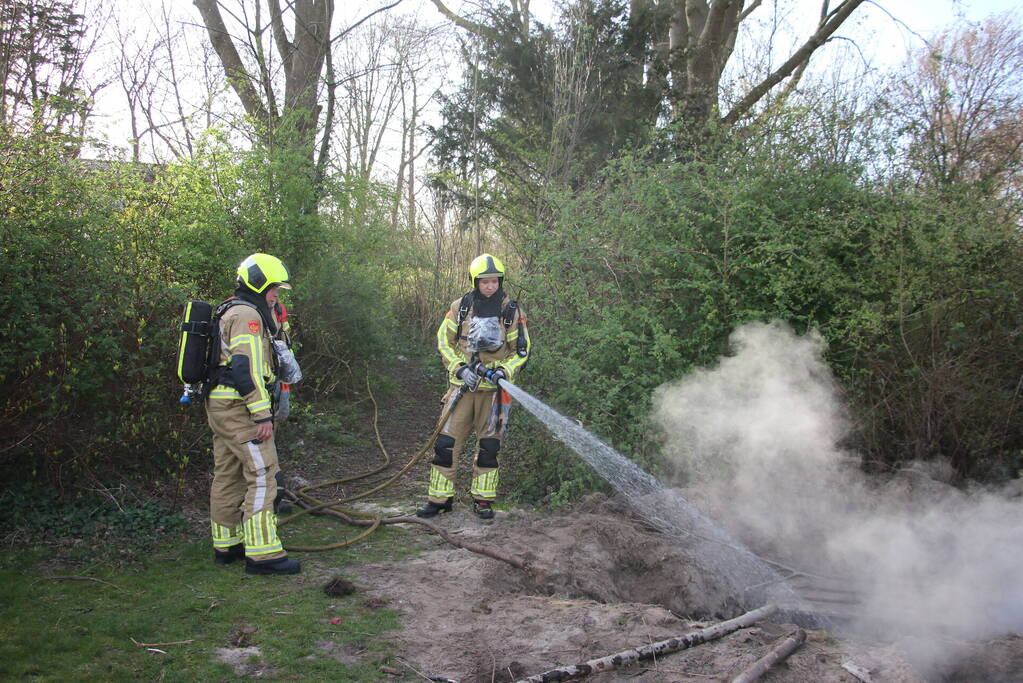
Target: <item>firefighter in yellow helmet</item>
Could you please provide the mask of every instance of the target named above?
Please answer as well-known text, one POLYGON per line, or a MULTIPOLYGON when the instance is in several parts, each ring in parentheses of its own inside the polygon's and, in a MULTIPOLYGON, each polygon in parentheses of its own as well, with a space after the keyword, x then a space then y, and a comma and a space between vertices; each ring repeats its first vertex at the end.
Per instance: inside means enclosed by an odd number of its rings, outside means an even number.
POLYGON ((271 389, 275 381, 272 339, 277 333, 277 320, 273 313, 280 288, 291 289, 290 273, 284 264, 274 256, 257 253, 246 258, 237 269, 237 288, 234 296, 219 306, 214 317, 219 320, 219 362, 213 375, 207 406, 208 421, 214 436, 214 472, 210 498, 210 511, 215 563, 224 565, 244 557, 246 574, 294 574, 300 571, 300 562, 289 559, 277 534, 277 519, 273 505, 277 490, 278 457, 274 440, 271 389))
POLYGON ((470 431, 475 430, 479 447, 474 463, 470 490, 476 514, 483 519, 492 519, 494 515, 492 504, 496 497, 498 484, 498 454, 509 415, 510 397, 497 385, 500 380, 512 380, 528 360, 531 344, 524 314, 503 290, 505 267, 499 259, 489 254, 482 254, 472 261, 469 267, 472 290, 452 303, 437 332, 437 348, 448 371, 449 387, 444 399, 446 407, 455 403, 435 442, 428 491, 428 501, 416 514, 420 517, 428 518, 451 510, 455 490, 456 460, 470 431))

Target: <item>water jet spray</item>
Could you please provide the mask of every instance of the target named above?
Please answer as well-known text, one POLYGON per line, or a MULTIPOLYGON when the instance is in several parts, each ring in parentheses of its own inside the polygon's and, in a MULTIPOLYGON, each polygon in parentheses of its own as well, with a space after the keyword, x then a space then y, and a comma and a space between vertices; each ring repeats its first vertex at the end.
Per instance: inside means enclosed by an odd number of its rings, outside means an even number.
MULTIPOLYGON (((776 570, 723 529, 706 517, 681 495, 661 484, 657 479, 580 425, 566 417, 519 387, 500 378, 498 384, 553 433, 556 438, 578 455, 628 503, 640 517, 664 533, 688 539, 694 558, 727 582, 740 604, 745 608, 782 597, 790 604, 801 601, 776 570)), ((813 616, 811 626, 824 627, 819 618, 813 616)))

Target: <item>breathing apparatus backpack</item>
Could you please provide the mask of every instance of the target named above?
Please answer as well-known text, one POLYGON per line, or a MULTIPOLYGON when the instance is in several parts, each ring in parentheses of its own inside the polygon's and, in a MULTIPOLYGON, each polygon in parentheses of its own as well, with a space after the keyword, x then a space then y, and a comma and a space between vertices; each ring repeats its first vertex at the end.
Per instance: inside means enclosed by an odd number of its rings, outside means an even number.
POLYGON ((216 326, 213 321, 213 307, 205 301, 189 300, 184 305, 178 345, 177 362, 177 375, 185 386, 185 391, 180 400, 181 403, 190 403, 192 396, 201 394, 203 382, 208 378, 211 361, 211 337, 216 334, 216 326))
MULTIPOLYGON (((215 307, 203 301, 189 300, 184 304, 177 357, 177 375, 184 385, 184 391, 178 402, 189 405, 194 397, 206 398, 219 370, 224 369, 219 365, 220 341, 220 319, 232 306, 243 305, 256 309, 252 304, 242 299, 232 297, 215 307)), ((294 384, 302 380, 302 372, 288 341, 271 338, 271 358, 274 373, 281 382, 294 384)))
POLYGON ((204 301, 190 300, 185 303, 180 328, 181 335, 178 342, 177 369, 178 377, 184 385, 184 391, 178 402, 189 405, 193 397, 206 398, 213 378, 214 372, 219 366, 220 332, 219 320, 229 308, 238 305, 254 306, 246 301, 232 297, 215 307, 204 301))

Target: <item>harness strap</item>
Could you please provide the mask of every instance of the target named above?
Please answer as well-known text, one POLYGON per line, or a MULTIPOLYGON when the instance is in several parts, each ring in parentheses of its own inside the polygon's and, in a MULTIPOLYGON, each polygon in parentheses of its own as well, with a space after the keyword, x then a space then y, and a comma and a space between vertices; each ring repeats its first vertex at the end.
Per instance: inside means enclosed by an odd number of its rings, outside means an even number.
MULTIPOLYGON (((461 334, 462 325, 472 307, 473 290, 463 295, 460 304, 456 325, 459 340, 467 337, 461 334)), ((518 306, 517 301, 511 300, 501 314, 502 319, 506 331, 510 330, 515 321, 518 306)))
POLYGON ((182 322, 180 326, 180 331, 190 333, 198 334, 202 336, 209 336, 210 325, 211 325, 210 321, 190 321, 188 322, 182 322))

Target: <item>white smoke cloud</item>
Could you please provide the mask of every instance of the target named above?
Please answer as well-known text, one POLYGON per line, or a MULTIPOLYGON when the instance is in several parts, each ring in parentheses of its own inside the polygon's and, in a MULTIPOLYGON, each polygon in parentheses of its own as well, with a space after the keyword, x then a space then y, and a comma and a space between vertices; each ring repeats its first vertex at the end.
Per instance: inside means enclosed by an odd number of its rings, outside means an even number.
POLYGON ((655 395, 654 416, 664 433, 666 451, 684 480, 687 495, 759 552, 804 570, 846 577, 862 594, 864 616, 874 630, 888 628, 899 635, 980 637, 1023 630, 1023 503, 987 492, 963 492, 928 476, 926 468, 913 468, 886 479, 864 477, 857 466, 858 460, 839 446, 851 426, 841 393, 823 358, 825 343, 815 331, 799 337, 783 322, 745 324, 730 336, 732 354, 713 366, 661 387, 655 395))

